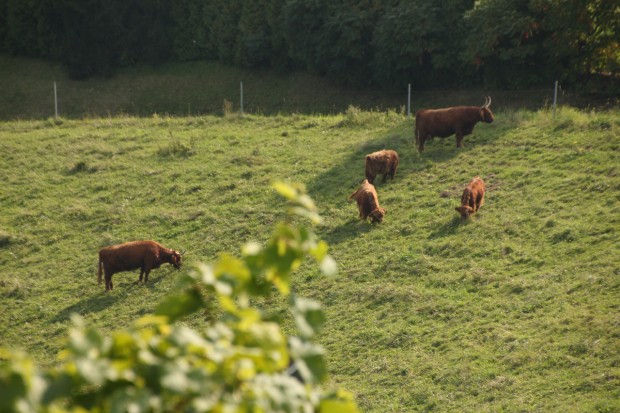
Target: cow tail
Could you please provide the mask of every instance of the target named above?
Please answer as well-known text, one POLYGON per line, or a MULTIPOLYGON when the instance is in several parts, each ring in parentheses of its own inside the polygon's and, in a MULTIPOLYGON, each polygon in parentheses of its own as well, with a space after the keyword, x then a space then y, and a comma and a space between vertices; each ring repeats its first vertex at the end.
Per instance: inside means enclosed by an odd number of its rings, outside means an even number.
POLYGON ((348 201, 351 202, 352 200, 356 195, 359 191, 359 189, 357 190, 351 194, 348 198, 348 201))
POLYGON ((103 262, 101 256, 99 256, 98 269, 98 284, 101 284, 102 280, 102 272, 103 262))
POLYGON ((417 117, 416 115, 416 120, 414 129, 414 133, 415 141, 416 145, 419 145, 419 129, 417 117))

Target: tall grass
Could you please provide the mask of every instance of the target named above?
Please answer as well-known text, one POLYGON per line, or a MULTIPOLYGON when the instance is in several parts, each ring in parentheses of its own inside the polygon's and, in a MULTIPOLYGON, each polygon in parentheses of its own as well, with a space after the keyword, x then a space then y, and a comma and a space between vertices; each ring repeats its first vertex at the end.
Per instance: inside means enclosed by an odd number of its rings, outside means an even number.
MULTIPOLYGON (((421 157, 413 148, 412 122, 400 111, 365 111, 353 106, 339 115, 142 117, 120 117, 0 122, 2 190, 0 194, 0 346, 24 347, 43 364, 52 364, 64 341, 71 313, 80 313, 88 322, 108 330, 126 326, 138 316, 151 312, 175 282, 177 272, 168 266, 152 271, 148 286, 136 284, 138 273, 114 274, 115 290, 108 294, 96 281, 97 250, 103 246, 135 239, 154 239, 171 248, 187 251, 184 272, 225 252, 235 253, 245 241, 263 241, 284 210, 268 184, 276 178, 304 183, 325 217, 317 233, 329 243, 341 276, 330 280, 303 266, 295 276, 294 289, 323 303, 329 320, 320 340, 327 349, 331 380, 354 392, 359 405, 367 412, 459 411, 470 412, 525 411, 619 411, 620 401, 618 314, 619 281, 620 119, 618 111, 581 111, 563 106, 553 120, 548 110, 497 112, 494 124, 478 126, 458 150, 453 138, 432 140, 421 157), (388 211, 381 226, 358 222, 356 207, 345 200, 364 177, 363 155, 382 148, 397 149, 402 161, 394 181, 377 185, 381 204, 388 211), (455 211, 464 185, 476 174, 487 181, 486 203, 472 219, 463 222, 455 211)), ((274 300, 260 304, 274 317, 282 317, 285 304, 274 300)), ((212 313, 187 321, 198 326, 212 313)))

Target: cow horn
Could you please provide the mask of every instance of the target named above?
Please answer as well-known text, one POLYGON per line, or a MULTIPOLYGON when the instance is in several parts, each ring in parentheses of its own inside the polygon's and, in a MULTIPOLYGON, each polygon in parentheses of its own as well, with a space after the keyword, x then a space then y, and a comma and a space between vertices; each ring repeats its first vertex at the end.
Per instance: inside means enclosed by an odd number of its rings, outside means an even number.
POLYGON ((492 100, 490 96, 485 96, 485 104, 483 106, 484 108, 488 108, 490 105, 492 100))

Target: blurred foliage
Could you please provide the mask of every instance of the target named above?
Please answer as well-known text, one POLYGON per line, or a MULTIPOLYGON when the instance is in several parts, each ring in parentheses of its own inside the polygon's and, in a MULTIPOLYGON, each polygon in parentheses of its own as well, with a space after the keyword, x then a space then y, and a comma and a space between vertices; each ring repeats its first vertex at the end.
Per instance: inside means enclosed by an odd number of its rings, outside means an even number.
POLYGON ((0 52, 62 61, 73 79, 97 75, 111 75, 120 66, 142 63, 154 64, 171 60, 216 60, 243 67, 271 67, 283 71, 300 69, 330 76, 343 83, 358 86, 373 84, 399 87, 410 82, 418 89, 480 83, 490 86, 523 87, 558 80, 571 84, 586 83, 594 76, 617 81, 620 68, 620 7, 611 0, 446 0, 441 2, 378 0, 347 1, 307 0, 181 0, 170 5, 162 0, 0 0, 0 52))
POLYGON ((138 319, 131 328, 108 335, 86 325, 82 318, 75 314, 66 349, 61 352, 59 366, 46 370, 38 369, 30 357, 19 352, 0 349, 0 412, 33 412, 40 411, 63 412, 223 412, 313 412, 348 413, 357 411, 351 395, 342 391, 326 392, 318 387, 327 374, 323 349, 311 341, 324 325, 324 316, 317 302, 290 294, 291 275, 309 253, 315 258, 326 275, 336 274, 335 262, 327 253, 327 246, 305 227, 291 223, 307 218, 314 222, 320 221, 313 201, 306 195, 303 187, 277 183, 274 188, 289 201, 289 220, 279 225, 265 246, 250 244, 244 247, 240 258, 224 254, 213 265, 202 265, 182 277, 178 289, 157 307, 155 313, 138 319), (277 292, 290 296, 290 309, 299 335, 287 337, 278 323, 265 318, 263 313, 251 304, 256 299, 269 296, 277 292), (217 320, 206 322, 204 329, 192 329, 177 321, 208 308, 208 303, 215 300, 219 305, 222 314, 217 320))

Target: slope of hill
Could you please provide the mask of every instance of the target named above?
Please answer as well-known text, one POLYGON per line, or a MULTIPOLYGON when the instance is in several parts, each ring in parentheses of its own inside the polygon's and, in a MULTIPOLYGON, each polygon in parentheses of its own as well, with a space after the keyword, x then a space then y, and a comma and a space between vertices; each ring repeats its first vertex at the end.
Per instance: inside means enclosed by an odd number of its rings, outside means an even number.
MULTIPOLYGON (((0 226, 0 346, 24 347, 41 363, 49 366, 62 346, 71 313, 81 313, 88 322, 111 331, 152 310, 174 284, 176 272, 168 266, 152 271, 149 286, 136 285, 137 273, 115 274, 115 290, 107 295, 96 281, 97 250, 102 246, 133 239, 155 239, 174 249, 187 250, 185 272, 198 262, 208 262, 222 252, 236 252, 245 241, 263 241, 284 210, 268 183, 278 178, 305 183, 325 218, 317 233, 328 242, 341 271, 338 278, 326 279, 305 266, 295 275, 294 289, 323 303, 329 320, 320 340, 327 349, 332 381, 354 392, 364 412, 460 411, 619 411, 620 390, 619 284, 620 116, 619 111, 595 112, 562 108, 553 120, 549 111, 499 111, 492 125, 478 125, 461 150, 455 148, 454 138, 432 140, 421 157, 412 146, 412 121, 398 112, 368 112, 352 107, 338 115, 137 117, 0 122, 2 179, 0 226), (390 147, 402 156, 395 181, 376 185, 382 206, 388 209, 383 225, 359 223, 356 207, 345 200, 363 177, 363 154, 390 147), (486 179, 488 190, 485 204, 475 218, 463 223, 454 210, 464 186, 475 174, 486 179)), ((281 317, 281 302, 263 303, 265 310, 281 317)), ((205 322, 198 318, 186 322, 196 324, 205 322)))
MULTIPOLYGON (((149 117, 155 114, 166 114, 175 116, 220 115, 225 111, 240 111, 240 82, 243 82, 243 108, 245 113, 260 114, 339 114, 351 105, 368 110, 388 110, 406 111, 407 99, 407 84, 398 90, 391 91, 370 89, 358 90, 341 86, 325 78, 304 73, 281 74, 271 71, 250 71, 210 62, 172 63, 156 67, 144 66, 125 69, 112 78, 93 78, 82 81, 71 81, 59 65, 42 61, 0 55, 0 120, 27 119, 44 119, 55 115, 54 92, 54 81, 57 87, 58 114, 65 118, 103 117, 124 115, 149 117)), ((537 109, 551 105, 553 101, 553 84, 545 88, 519 91, 488 90, 481 88, 464 90, 412 91, 411 112, 423 107, 439 107, 455 105, 482 105, 484 96, 490 94, 494 100, 494 107, 499 103, 504 110, 523 108, 537 109)), ((583 96, 560 89, 558 100, 559 104, 581 107, 599 107, 619 104, 617 99, 583 96)))

